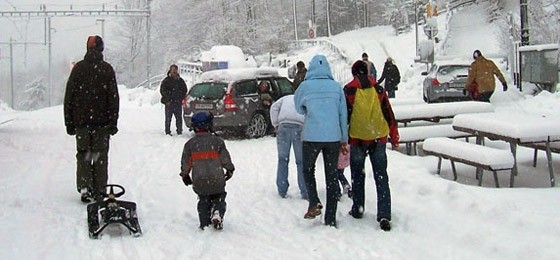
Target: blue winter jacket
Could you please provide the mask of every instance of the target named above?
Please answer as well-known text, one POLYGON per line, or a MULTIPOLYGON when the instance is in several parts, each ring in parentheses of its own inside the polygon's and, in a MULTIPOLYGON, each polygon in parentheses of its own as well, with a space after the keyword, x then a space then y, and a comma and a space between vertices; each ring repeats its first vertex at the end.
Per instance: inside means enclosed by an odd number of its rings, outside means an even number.
POLYGON ((342 88, 339 83, 334 80, 331 71, 330 66, 325 56, 321 55, 315 55, 311 61, 305 79, 296 90, 294 99, 297 112, 305 115, 304 126, 302 136, 303 141, 316 142, 342 142, 346 143, 348 139, 347 116, 347 110, 345 98, 342 88))

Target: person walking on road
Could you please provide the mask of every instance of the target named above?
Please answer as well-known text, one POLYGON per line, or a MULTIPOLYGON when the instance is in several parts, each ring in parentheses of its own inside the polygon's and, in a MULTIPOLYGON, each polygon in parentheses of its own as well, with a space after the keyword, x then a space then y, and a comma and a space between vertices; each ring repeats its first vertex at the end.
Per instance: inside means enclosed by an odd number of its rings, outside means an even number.
POLYGON ((498 77, 498 78, 502 85, 503 91, 507 91, 508 86, 505 79, 503 75, 494 62, 485 58, 479 50, 475 50, 473 53, 474 62, 472 62, 470 67, 466 84, 466 88, 473 92, 478 92, 480 96, 478 100, 486 102, 490 102, 490 98, 495 90, 495 81, 494 76, 498 77))
POLYGON ((108 181, 108 155, 110 135, 114 135, 118 132, 117 123, 119 115, 119 94, 114 70, 111 65, 103 60, 104 43, 100 36, 89 36, 87 42, 87 51, 83 60, 76 63, 71 72, 67 82, 64 99, 64 117, 67 134, 76 136, 76 146, 77 150, 76 157, 77 165, 76 178, 77 188, 83 202, 101 201, 108 181))

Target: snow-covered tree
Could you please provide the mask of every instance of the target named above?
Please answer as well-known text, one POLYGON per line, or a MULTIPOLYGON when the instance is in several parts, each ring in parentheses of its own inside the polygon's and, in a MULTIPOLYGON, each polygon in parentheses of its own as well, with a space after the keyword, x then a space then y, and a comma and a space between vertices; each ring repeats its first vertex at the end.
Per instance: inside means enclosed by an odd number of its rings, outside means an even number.
POLYGON ((23 98, 19 105, 21 109, 26 110, 35 110, 41 108, 46 107, 48 102, 47 92, 47 88, 44 82, 44 76, 40 76, 34 80, 26 85, 25 84, 25 89, 24 93, 23 98))

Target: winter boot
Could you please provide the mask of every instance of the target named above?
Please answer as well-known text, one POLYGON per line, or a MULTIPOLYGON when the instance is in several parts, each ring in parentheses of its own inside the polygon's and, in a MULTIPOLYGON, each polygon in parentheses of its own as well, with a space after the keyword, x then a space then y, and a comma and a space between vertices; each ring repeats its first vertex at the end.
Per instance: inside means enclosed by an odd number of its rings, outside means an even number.
POLYGON ((384 218, 380 220, 380 228, 384 231, 389 231, 391 230, 391 226, 390 221, 384 218))
POLYGON ((313 219, 317 216, 321 215, 322 203, 321 205, 320 203, 315 206, 313 206, 309 207, 307 212, 305 213, 304 218, 307 219, 313 219))
POLYGON ((87 188, 81 188, 80 190, 81 200, 82 202, 87 203, 93 202, 93 199, 91 194, 88 190, 87 188))
POLYGON ((212 222, 215 229, 218 230, 222 230, 223 228, 223 224, 222 219, 219 214, 219 211, 215 210, 211 219, 212 222))

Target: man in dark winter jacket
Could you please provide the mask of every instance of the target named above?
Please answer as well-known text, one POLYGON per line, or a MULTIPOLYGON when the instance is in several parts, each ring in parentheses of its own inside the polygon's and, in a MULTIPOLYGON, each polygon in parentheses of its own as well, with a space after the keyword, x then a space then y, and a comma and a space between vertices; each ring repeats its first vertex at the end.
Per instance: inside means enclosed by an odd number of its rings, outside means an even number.
POLYGON ((187 89, 186 83, 184 81, 179 75, 177 65, 171 65, 166 78, 162 82, 160 88, 160 92, 162 97, 161 101, 165 106, 165 135, 171 135, 171 131, 170 128, 172 117, 175 116, 177 134, 180 135, 182 134, 182 100, 186 97, 187 89))
POLYGON ((109 136, 118 133, 117 122, 119 111, 119 97, 114 70, 111 65, 103 60, 103 53, 104 46, 101 36, 89 36, 87 43, 87 51, 83 60, 77 63, 72 70, 67 83, 64 101, 64 114, 66 130, 69 135, 76 135, 77 149, 77 189, 81 194, 82 202, 89 202, 102 199, 108 179, 108 162, 109 136))
POLYGON ((386 89, 389 98, 395 98, 395 91, 398 90, 398 85, 400 82, 400 75, 399 71, 397 67, 394 63, 392 58, 388 57, 384 65, 383 71, 381 76, 378 82, 380 84, 385 80, 384 88, 386 89))
POLYGON ((182 155, 181 164, 181 171, 180 175, 185 185, 193 185, 193 190, 197 194, 199 199, 197 207, 201 230, 213 223, 215 229, 223 229, 223 220, 226 210, 226 203, 225 199, 227 194, 225 190, 226 183, 232 176, 235 169, 228 151, 223 140, 218 136, 213 134, 213 115, 207 111, 200 111, 195 113, 191 119, 192 126, 197 134, 185 143, 182 155))
POLYGON ((293 91, 295 92, 301 83, 305 78, 307 71, 307 70, 303 61, 298 61, 296 65, 297 67, 297 72, 294 78, 293 85, 293 91))

